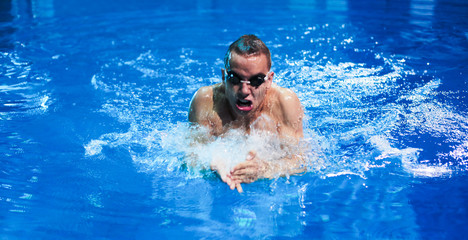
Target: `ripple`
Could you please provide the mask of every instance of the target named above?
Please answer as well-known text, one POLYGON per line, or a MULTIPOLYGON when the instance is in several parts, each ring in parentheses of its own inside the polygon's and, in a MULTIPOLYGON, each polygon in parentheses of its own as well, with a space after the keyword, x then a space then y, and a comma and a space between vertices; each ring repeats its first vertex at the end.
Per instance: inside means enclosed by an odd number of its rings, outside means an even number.
POLYGON ((6 113, 1 118, 8 119, 12 119, 19 114, 40 114, 46 112, 50 104, 52 104, 52 99, 45 85, 49 80, 47 73, 34 70, 31 62, 23 60, 14 53, 4 53, 0 55, 0 74, 2 82, 0 86, 0 94, 1 98, 0 103, 0 112, 6 113))

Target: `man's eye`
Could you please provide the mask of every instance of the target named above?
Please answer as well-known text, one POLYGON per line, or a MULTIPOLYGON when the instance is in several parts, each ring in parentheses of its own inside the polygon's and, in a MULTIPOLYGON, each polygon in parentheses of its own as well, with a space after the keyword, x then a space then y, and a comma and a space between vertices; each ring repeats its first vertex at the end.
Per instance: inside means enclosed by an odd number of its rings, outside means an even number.
POLYGON ((228 80, 233 84, 238 84, 240 82, 239 78, 235 75, 234 74, 230 74, 228 80))

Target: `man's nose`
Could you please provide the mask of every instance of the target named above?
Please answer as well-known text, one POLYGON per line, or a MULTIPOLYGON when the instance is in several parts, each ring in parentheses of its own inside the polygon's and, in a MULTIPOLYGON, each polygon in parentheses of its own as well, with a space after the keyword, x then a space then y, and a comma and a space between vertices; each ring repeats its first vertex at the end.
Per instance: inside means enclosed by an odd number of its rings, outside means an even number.
POLYGON ((246 94, 244 95, 248 95, 250 92, 250 87, 249 83, 251 82, 246 81, 242 81, 240 85, 241 89, 240 88, 241 93, 246 94))

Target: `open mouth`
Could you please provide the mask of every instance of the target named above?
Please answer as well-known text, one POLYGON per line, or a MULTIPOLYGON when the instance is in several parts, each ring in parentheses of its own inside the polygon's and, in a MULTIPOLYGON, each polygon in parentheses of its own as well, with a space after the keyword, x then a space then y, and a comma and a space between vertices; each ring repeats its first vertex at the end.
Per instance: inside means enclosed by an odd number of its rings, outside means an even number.
POLYGON ((244 111, 248 111, 252 110, 253 106, 252 102, 249 100, 242 99, 238 99, 236 102, 236 106, 239 110, 244 111))

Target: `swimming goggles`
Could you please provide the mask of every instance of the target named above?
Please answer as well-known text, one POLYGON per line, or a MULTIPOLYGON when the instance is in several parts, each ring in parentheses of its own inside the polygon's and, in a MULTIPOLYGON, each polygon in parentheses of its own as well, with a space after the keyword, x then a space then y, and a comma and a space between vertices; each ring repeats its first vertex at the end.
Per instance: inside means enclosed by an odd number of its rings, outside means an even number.
POLYGON ((241 76, 240 78, 235 72, 231 71, 226 71, 227 77, 227 79, 231 84, 236 85, 243 83, 246 83, 254 87, 258 87, 259 86, 265 82, 267 78, 267 76, 261 73, 258 74, 253 76, 246 81, 247 80, 241 80, 241 76))

